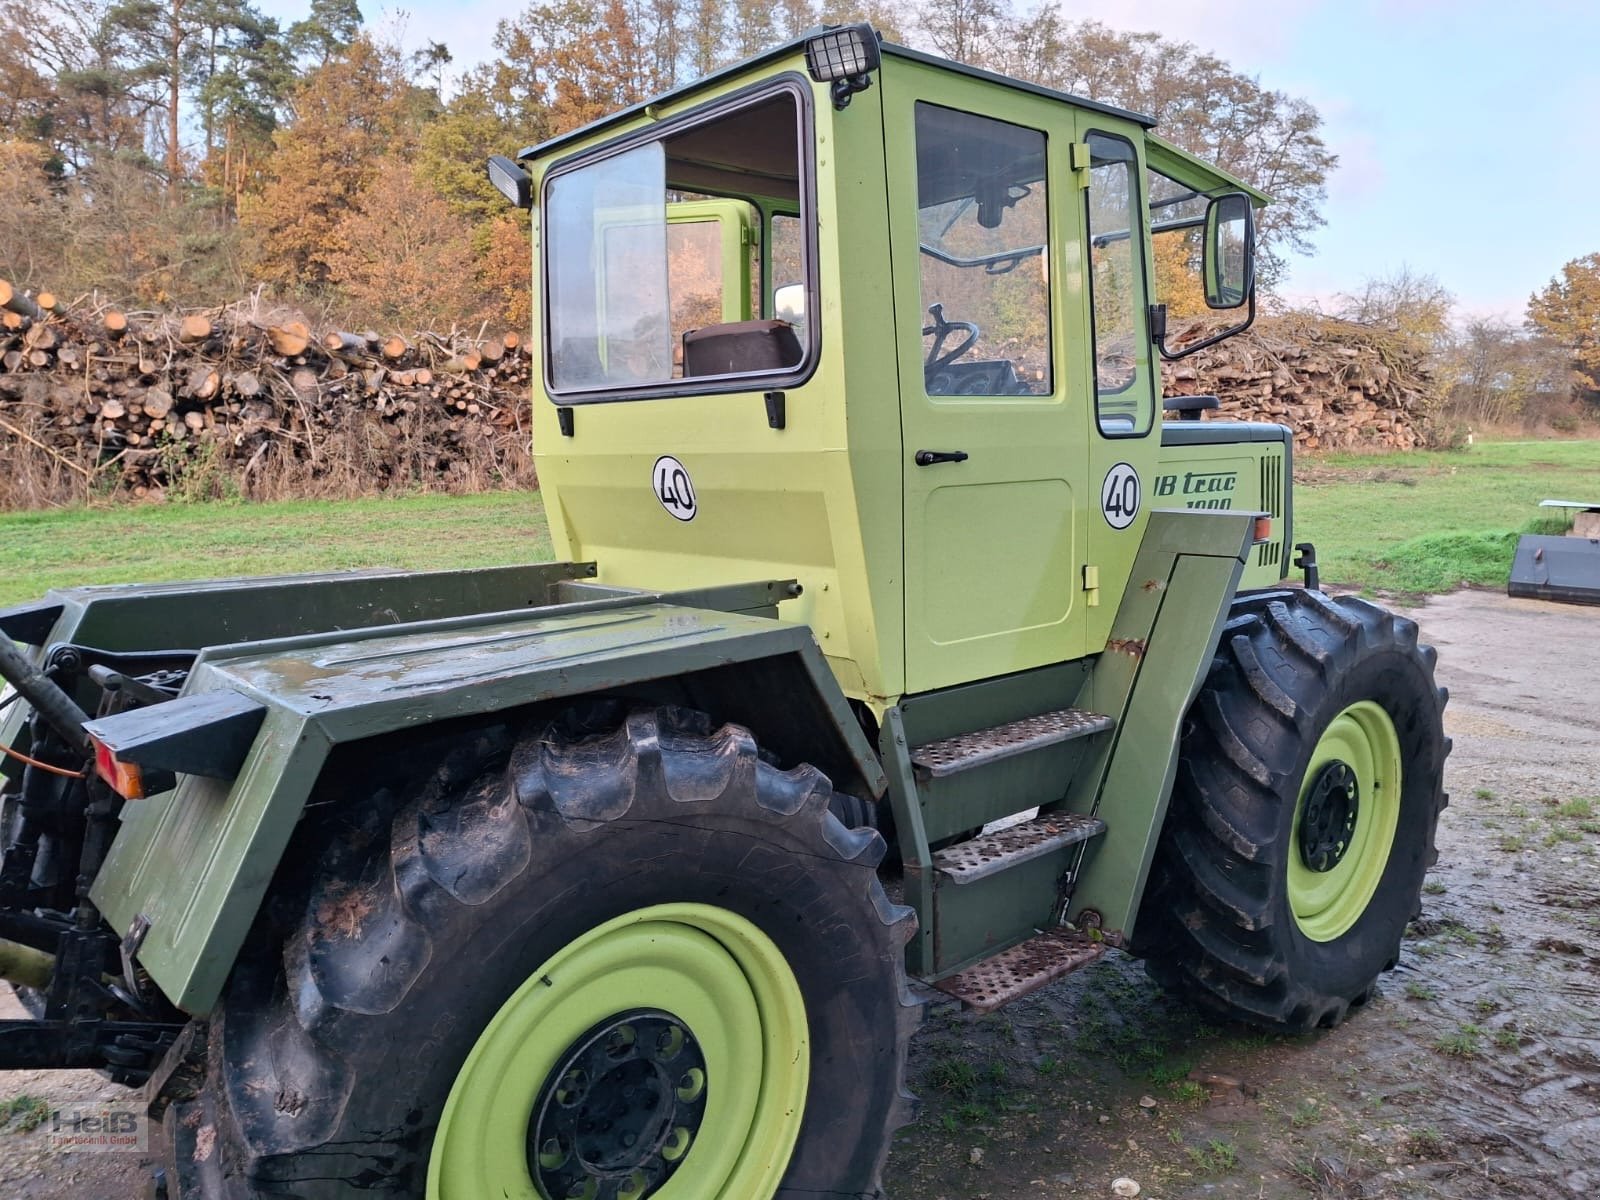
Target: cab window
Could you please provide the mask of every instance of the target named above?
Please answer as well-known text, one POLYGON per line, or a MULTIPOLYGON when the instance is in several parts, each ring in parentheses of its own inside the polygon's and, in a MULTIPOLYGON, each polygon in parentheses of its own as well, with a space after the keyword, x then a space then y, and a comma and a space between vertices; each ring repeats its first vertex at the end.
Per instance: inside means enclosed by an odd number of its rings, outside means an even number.
POLYGON ((1046 136, 1043 132, 919 101, 914 115, 917 159, 924 380, 928 395, 999 396, 1050 395, 1053 390, 1048 264, 1050 259, 1046 173, 1046 136))
MULTIPOLYGON (((788 82, 670 122, 618 150, 613 148, 560 165, 549 175, 542 204, 546 389, 560 402, 753 389, 800 382, 815 360, 815 332, 779 319, 758 320, 752 304, 756 212, 764 205, 783 204, 803 215, 796 219, 799 263, 804 268, 814 255, 806 146, 807 92, 788 82)), ((814 272, 800 269, 796 280, 804 286, 814 272)))
POLYGON ((1093 321, 1098 422, 1101 433, 1110 436, 1140 435, 1148 431, 1153 419, 1153 395, 1146 376, 1149 369, 1149 349, 1144 308, 1143 242, 1134 148, 1126 139, 1093 132, 1087 137, 1090 153, 1090 183, 1085 197, 1088 213, 1090 283, 1093 321))

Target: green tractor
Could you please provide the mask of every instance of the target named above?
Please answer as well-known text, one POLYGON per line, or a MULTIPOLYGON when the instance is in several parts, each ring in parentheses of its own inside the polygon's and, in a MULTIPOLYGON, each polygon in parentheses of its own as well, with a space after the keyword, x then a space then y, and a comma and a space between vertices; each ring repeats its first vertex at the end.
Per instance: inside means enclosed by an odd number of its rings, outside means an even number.
POLYGON ((988 1011, 1117 949, 1215 1015, 1294 1032, 1338 1024, 1394 964, 1433 849, 1446 747, 1433 656, 1410 620, 1318 590, 1312 548, 1297 547, 1306 585, 1291 584, 1291 435, 1282 427, 1201 420, 1202 397, 1164 424, 1159 377, 1166 314, 1151 298, 1153 239, 1177 238, 1226 337, 1254 314, 1253 213, 1267 198, 1155 136, 1143 117, 881 43, 866 25, 826 29, 488 167, 506 196, 532 213, 538 370, 531 410, 544 500, 561 562, 460 572, 352 574, 69 589, 0 614, 6 837, 0 880, 0 950, 32 1018, 0 1022, 0 1066, 96 1068, 138 1088, 166 1148, 159 1190, 168 1198, 750 1200, 821 1195, 878 1196, 891 1133, 913 1115, 902 1073, 927 987, 988 1011))

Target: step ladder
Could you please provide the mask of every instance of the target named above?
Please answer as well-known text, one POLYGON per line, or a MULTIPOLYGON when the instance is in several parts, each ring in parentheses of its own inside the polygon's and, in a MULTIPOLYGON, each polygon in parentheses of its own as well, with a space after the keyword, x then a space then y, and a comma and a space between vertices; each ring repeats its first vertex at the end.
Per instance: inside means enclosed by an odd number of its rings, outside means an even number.
POLYGON ((901 751, 921 827, 910 840, 902 837, 906 899, 918 910, 923 932, 907 953, 911 970, 974 1008, 985 1012, 1099 958, 1105 945, 1059 926, 1064 896, 1082 859, 1107 827, 1098 817, 1064 808, 1071 783, 1115 725, 1109 716, 1075 707, 1058 707, 976 730, 915 742, 901 751))
POLYGON ((1057 927, 1049 929, 969 968, 935 982, 933 986, 961 1001, 968 1007, 980 1013, 990 1012, 1053 981, 1094 962, 1104 955, 1107 945, 1086 932, 1057 927))

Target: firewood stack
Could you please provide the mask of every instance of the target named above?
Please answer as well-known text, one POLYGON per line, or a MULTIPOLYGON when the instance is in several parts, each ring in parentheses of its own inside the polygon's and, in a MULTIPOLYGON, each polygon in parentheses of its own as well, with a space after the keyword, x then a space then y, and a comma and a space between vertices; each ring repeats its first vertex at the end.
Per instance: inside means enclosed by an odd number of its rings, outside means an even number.
MULTIPOLYGON (((1426 443, 1428 413, 1441 397, 1419 349, 1392 332, 1330 318, 1291 314, 1260 318, 1251 330, 1184 359, 1162 365, 1165 395, 1216 394, 1222 409, 1209 415, 1212 419, 1269 421, 1287 425, 1295 431, 1296 449, 1375 448, 1411 449, 1426 443)), ((1182 322, 1173 322, 1167 344, 1178 347, 1195 338, 1182 322)))
MULTIPOLYGON (((488 337, 424 332, 410 337, 338 330, 315 333, 302 321, 264 315, 249 303, 184 314, 130 313, 107 307, 67 306, 46 292, 29 297, 0 279, 0 453, 15 475, 26 462, 76 481, 81 492, 125 490, 158 497, 203 463, 207 472, 232 480, 231 493, 260 496, 358 494, 400 487, 460 489, 533 483, 527 416, 530 357, 518 333, 488 337)), ((0 504, 28 501, 0 488, 0 504)))

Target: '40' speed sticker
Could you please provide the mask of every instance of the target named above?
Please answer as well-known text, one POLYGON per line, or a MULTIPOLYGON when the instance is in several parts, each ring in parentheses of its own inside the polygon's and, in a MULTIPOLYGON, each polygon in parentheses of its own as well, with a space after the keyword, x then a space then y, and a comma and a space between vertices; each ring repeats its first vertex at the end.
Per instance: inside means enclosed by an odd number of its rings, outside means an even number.
POLYGON ((1118 462, 1107 472, 1102 488, 1101 501, 1104 518, 1112 528, 1120 530, 1129 527, 1137 516, 1141 502, 1141 486, 1138 474, 1133 466, 1125 462, 1118 462))
POLYGON ((655 461, 652 474, 655 495, 665 510, 677 520, 688 522, 695 517, 697 510, 696 497, 690 476, 681 462, 672 456, 662 456, 655 461))

